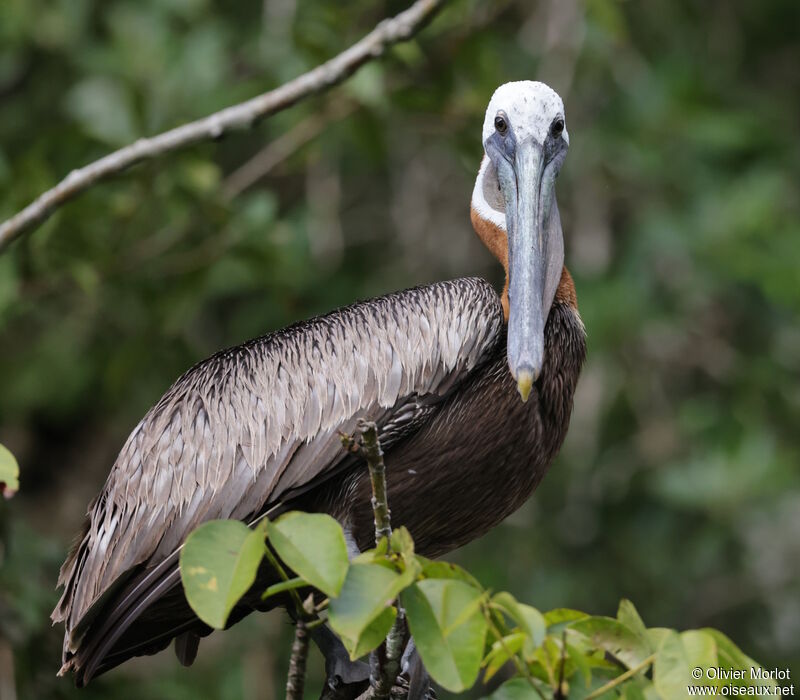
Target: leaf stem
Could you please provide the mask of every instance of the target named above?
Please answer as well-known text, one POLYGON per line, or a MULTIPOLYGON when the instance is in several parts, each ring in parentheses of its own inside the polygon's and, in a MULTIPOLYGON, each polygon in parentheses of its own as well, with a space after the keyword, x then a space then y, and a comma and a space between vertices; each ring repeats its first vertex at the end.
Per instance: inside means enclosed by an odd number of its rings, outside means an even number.
MULTIPOLYGON (((284 583, 290 582, 290 580, 285 570, 267 544, 265 547, 265 556, 278 573, 284 583)), ((303 619, 308 616, 305 610, 302 602, 295 588, 291 587, 287 589, 295 605, 298 615, 298 619, 303 619)))
POLYGON ((584 700, 594 700, 609 691, 613 689, 641 671, 653 663, 655 659, 655 654, 648 657, 635 667, 630 669, 594 691, 585 697, 584 700))
POLYGON ((292 578, 269 586, 262 595, 262 601, 273 595, 303 587, 309 585, 303 578, 292 578))

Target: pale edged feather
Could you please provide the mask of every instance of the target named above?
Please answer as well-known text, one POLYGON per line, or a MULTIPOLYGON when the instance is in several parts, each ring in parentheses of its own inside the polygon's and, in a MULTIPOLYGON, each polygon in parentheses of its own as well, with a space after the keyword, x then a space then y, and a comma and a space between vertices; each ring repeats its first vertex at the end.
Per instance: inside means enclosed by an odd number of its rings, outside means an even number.
POLYGON ((196 365, 178 379, 131 433, 114 464, 100 496, 90 508, 88 529, 62 568, 59 581, 65 590, 51 618, 66 622, 65 661, 78 649, 86 625, 80 624, 87 611, 124 575, 138 565, 156 566, 171 556, 193 528, 210 519, 231 517, 246 520, 286 495, 320 478, 343 457, 338 431, 352 432, 360 418, 401 425, 401 418, 420 406, 408 397, 445 394, 485 357, 501 336, 502 314, 499 299, 488 283, 474 277, 421 287, 363 302, 223 351, 196 365))

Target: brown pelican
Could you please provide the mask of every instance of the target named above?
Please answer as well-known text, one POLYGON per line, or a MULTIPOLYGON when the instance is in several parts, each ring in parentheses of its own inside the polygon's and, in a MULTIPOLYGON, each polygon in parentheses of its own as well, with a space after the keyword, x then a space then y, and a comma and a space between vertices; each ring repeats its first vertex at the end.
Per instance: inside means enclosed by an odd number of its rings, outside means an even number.
MULTIPOLYGON (((563 265, 564 245, 554 184, 569 144, 562 99, 545 84, 527 81, 504 84, 491 97, 483 127, 484 156, 472 195, 471 220, 478 235, 506 270, 506 284, 500 296, 482 279, 468 278, 432 284, 358 303, 217 353, 182 375, 138 424, 123 447, 100 494, 90 506, 85 527, 61 570, 62 597, 51 617, 65 624, 62 673, 74 670, 78 686, 131 657, 163 650, 174 638, 179 659, 191 664, 200 637, 211 631, 196 618, 183 597, 177 565, 178 551, 187 535, 202 522, 216 517, 252 521, 263 514, 295 509, 328 512, 342 524, 352 553, 375 544, 369 481, 364 466, 341 448, 339 432, 351 433, 361 417, 378 423, 386 456, 392 523, 409 527, 421 555, 439 556, 480 536, 520 506, 540 482, 565 438, 576 384, 585 354, 585 339, 571 276, 563 265)), ((246 599, 233 611, 232 623, 258 606, 246 599)))

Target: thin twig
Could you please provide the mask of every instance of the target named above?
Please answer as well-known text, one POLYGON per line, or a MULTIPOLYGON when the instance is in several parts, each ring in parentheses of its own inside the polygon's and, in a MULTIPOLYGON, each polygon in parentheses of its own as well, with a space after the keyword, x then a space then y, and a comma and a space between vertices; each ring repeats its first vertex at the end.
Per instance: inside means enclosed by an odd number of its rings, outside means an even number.
POLYGON ((371 501, 374 515, 376 546, 383 537, 390 538, 392 533, 388 503, 386 479, 386 472, 382 449, 379 441, 377 427, 374 422, 361 422, 359 426, 361 433, 361 450, 368 466, 372 488, 372 497, 371 501))
POLYGON ((309 634, 304 619, 298 619, 295 626, 295 635, 293 641, 286 687, 286 700, 303 700, 304 692, 307 659, 309 644, 309 634))
POLYGON ((315 621, 313 593, 309 595, 305 601, 301 601, 296 588, 291 586, 298 579, 289 579, 288 575, 283 567, 268 545, 265 548, 265 556, 273 567, 278 573, 295 604, 297 615, 295 623, 295 635, 292 648, 287 679, 286 692, 286 700, 303 700, 305 679, 309 640, 308 624, 315 621))
POLYGON ((392 18, 382 21, 365 37, 335 57, 306 73, 270 91, 244 102, 150 138, 143 138, 84 167, 73 171, 57 185, 44 193, 22 210, 0 225, 0 253, 18 237, 45 221, 53 211, 100 181, 123 171, 136 163, 154 158, 196 142, 219 138, 230 131, 249 128, 263 118, 285 109, 308 97, 342 82, 364 64, 379 57, 391 46, 413 37, 444 4, 446 0, 418 0, 411 7, 392 18))
MULTIPOLYGON (((377 668, 372 670, 370 681, 371 687, 370 696, 376 700, 388 700, 400 669, 400 659, 407 640, 405 616, 404 610, 398 606, 398 613, 396 619, 387 635, 385 643, 385 655, 382 662, 377 663, 377 668)), ((379 659, 377 652, 373 658, 379 659)))
POLYGON ((646 668, 655 661, 655 653, 645 659, 638 665, 615 678, 586 696, 583 700, 593 700, 600 697, 606 693, 646 668))

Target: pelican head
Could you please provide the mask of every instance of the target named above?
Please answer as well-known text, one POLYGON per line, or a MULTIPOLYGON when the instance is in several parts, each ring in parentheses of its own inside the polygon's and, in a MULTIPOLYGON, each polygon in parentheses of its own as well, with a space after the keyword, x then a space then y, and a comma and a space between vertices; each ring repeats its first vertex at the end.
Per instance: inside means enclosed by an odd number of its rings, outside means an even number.
POLYGON ((521 81, 504 84, 494 92, 486 112, 483 128, 483 143, 485 154, 472 196, 472 215, 475 228, 486 244, 504 265, 507 275, 503 301, 508 323, 507 360, 522 399, 526 401, 533 385, 541 372, 544 360, 544 333, 545 325, 561 276, 564 256, 563 237, 555 195, 554 183, 567 152, 569 142, 562 99, 551 88, 541 82, 521 81))

